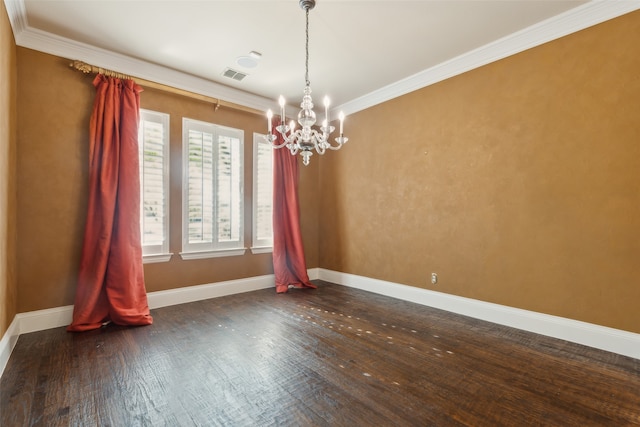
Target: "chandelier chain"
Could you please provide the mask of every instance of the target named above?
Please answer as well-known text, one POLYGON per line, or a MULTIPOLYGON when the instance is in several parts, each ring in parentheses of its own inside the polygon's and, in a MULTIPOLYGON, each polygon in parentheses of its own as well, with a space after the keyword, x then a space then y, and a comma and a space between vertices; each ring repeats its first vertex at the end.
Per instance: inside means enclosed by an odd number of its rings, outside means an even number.
POLYGON ((306 86, 310 86, 309 75, 309 10, 307 7, 306 12, 306 47, 305 68, 305 80, 306 86))

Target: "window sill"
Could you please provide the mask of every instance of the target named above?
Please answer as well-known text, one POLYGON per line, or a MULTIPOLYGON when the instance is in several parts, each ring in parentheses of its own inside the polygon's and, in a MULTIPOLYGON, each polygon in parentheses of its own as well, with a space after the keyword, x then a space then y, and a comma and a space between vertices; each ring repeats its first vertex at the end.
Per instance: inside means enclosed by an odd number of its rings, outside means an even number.
POLYGON ((188 252, 181 252, 180 255, 183 260, 188 260, 203 259, 219 257, 236 256, 240 256, 245 254, 246 250, 244 247, 239 249, 233 249, 210 251, 188 252))
POLYGON ((252 253, 252 254, 256 254, 269 253, 273 252, 273 250, 272 246, 262 246, 258 247, 251 247, 250 249, 252 253))
POLYGON ((143 264, 157 263, 168 262, 171 258, 173 254, 171 253, 167 253, 165 254, 157 254, 143 255, 143 264))

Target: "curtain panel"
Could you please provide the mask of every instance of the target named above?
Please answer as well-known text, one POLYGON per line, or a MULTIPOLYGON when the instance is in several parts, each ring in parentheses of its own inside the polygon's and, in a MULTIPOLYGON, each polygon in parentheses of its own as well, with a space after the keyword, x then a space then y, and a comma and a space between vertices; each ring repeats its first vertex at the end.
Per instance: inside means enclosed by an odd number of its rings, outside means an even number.
POLYGON ((153 322, 148 305, 144 279, 140 233, 140 190, 138 142, 139 109, 141 88, 133 81, 99 75, 93 81, 96 93, 90 124, 89 195, 87 217, 79 270, 72 323, 67 327, 68 331, 84 331, 98 328, 108 322, 123 325, 149 325, 153 322))
MULTIPOLYGON (((298 288, 317 288, 309 280, 306 264, 300 224, 300 214, 298 194, 298 187, 299 171, 298 156, 292 155, 288 149, 284 148, 274 150, 273 179, 273 262, 276 287, 276 293, 282 293, 287 292, 290 286, 298 288)), ((283 143, 282 136, 277 133, 278 137, 276 144, 283 143)))

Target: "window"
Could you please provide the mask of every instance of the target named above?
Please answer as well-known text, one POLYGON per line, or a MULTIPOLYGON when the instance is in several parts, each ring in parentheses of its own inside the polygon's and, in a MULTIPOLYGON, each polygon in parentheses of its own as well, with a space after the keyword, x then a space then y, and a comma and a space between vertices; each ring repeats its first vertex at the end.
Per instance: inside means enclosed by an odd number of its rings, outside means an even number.
POLYGON ((138 138, 139 150, 141 205, 140 225, 143 255, 144 262, 164 262, 169 260, 171 256, 169 252, 169 114, 140 109, 140 118, 138 138))
POLYGON ((183 251, 181 255, 185 259, 193 259, 244 254, 243 175, 243 131, 199 121, 183 118, 183 251))
POLYGON ((253 138, 253 233, 252 252, 256 253, 271 252, 273 244, 272 217, 273 171, 273 149, 269 143, 265 140, 265 135, 254 133, 253 138))

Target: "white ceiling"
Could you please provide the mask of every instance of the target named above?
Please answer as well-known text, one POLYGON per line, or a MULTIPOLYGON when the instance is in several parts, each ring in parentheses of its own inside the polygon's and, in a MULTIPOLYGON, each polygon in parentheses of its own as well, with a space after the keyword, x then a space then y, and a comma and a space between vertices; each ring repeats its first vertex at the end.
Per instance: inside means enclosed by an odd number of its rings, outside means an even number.
MULTIPOLYGON (((283 94, 291 107, 299 104, 304 86, 305 16, 297 0, 167 1, 133 0, 5 0, 17 45, 72 59, 79 59, 92 64, 260 109, 275 107, 278 95, 283 94), (248 55, 251 50, 263 54, 254 69, 237 64, 237 58, 248 55), (238 83, 221 75, 227 66, 248 75, 238 83)), ((538 0, 448 0, 444 1, 318 0, 315 8, 310 11, 310 80, 316 105, 320 106, 323 95, 329 94, 334 106, 353 112, 509 55, 640 8, 640 0, 616 1, 538 0)))

